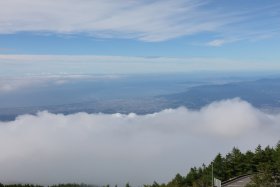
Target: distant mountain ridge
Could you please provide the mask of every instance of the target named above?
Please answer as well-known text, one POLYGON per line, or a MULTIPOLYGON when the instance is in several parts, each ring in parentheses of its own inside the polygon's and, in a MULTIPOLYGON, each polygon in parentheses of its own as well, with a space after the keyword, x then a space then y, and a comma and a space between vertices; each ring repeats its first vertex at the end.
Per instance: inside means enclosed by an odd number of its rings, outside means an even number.
POLYGON ((265 108, 267 107, 272 108, 276 108, 280 107, 280 78, 276 79, 262 79, 255 81, 239 82, 223 84, 215 85, 207 85, 197 86, 189 89, 188 91, 179 93, 161 96, 161 98, 168 100, 173 107, 182 106, 186 106, 189 108, 198 109, 214 101, 225 99, 229 99, 233 98, 238 97, 250 103, 254 106, 260 108, 265 108))

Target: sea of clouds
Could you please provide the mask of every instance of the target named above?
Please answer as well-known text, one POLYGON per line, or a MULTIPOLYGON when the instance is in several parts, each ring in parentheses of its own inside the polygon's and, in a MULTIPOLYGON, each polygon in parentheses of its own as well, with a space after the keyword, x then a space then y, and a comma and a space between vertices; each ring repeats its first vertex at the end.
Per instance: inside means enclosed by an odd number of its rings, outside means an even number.
POLYGON ((185 175, 192 166, 199 166, 203 163, 208 164, 219 151, 223 154, 231 150, 234 145, 244 151, 255 148, 258 144, 265 145, 275 145, 280 138, 280 114, 271 114, 265 113, 255 108, 245 101, 234 99, 215 102, 198 110, 190 110, 183 107, 175 109, 167 109, 157 113, 145 115, 127 114, 97 114, 79 113, 68 115, 50 113, 46 111, 40 112, 36 115, 19 115, 15 121, 5 122, 0 122, 0 181, 5 183, 18 182, 26 182, 42 184, 48 184, 70 182, 96 184, 122 184, 129 182, 133 185, 139 185, 147 183, 151 183, 155 180, 159 182, 165 182, 171 179, 178 172, 185 175))

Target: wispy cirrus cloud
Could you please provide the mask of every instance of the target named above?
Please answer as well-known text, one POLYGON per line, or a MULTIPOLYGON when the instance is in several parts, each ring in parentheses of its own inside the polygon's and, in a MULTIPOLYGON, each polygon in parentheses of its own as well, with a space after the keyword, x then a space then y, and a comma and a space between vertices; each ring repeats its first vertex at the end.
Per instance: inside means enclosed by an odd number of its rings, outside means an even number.
MULTIPOLYGON (((263 31, 267 34, 272 30, 279 27, 275 24, 265 28, 263 26, 263 22, 256 22, 262 18, 276 24, 279 13, 269 14, 262 12, 267 7, 261 9, 249 11, 240 11, 238 7, 234 9, 222 5, 222 3, 217 6, 211 1, 207 2, 203 1, 186 0, 177 0, 171 1, 167 0, 159 1, 131 1, 121 0, 85 1, 73 0, 69 1, 65 0, 58 1, 14 0, 0 2, 0 34, 22 32, 45 32, 65 34, 85 33, 96 37, 107 38, 131 38, 144 41, 163 41, 178 37, 196 34, 204 32, 217 33, 222 37, 230 33, 239 34, 247 30, 252 33, 257 28, 263 31)), ((270 7, 271 11, 275 9, 270 7)))
POLYGON ((107 37, 134 38, 146 41, 158 41, 165 40, 188 34, 209 30, 212 30, 220 24, 214 20, 202 20, 191 21, 191 17, 196 14, 197 19, 201 18, 201 15, 196 13, 203 4, 202 1, 181 1, 183 0, 170 1, 166 0, 162 1, 129 1, 121 0, 115 1, 111 0, 99 1, 82 1, 73 0, 69 2, 64 0, 60 1, 38 1, 32 0, 25 1, 11 0, 13 1, 1 2, 0 5, 2 8, 0 15, 0 33, 11 33, 25 31, 38 32, 71 33, 85 33, 99 37, 107 37), (189 22, 187 28, 184 22, 189 22))

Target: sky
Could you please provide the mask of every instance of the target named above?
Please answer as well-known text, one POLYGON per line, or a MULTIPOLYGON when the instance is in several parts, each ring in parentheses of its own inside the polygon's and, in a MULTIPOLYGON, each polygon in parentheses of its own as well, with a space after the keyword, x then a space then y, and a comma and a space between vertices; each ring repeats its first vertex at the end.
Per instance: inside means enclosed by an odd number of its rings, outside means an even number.
MULTIPOLYGON (((280 72, 280 1, 276 0, 149 0, 0 0, 0 94, 20 94, 27 90, 47 86, 51 80, 58 86, 70 80, 85 80, 89 78, 100 80, 111 80, 120 78, 124 74, 150 74, 208 72, 280 72)), ((192 110, 185 108, 166 109, 156 113, 144 115, 130 114, 90 114, 83 112, 66 115, 40 111, 35 115, 22 115, 11 121, 0 121, 0 182, 8 183, 15 182, 29 182, 41 184, 80 182, 103 185, 108 184, 124 184, 128 182, 135 186, 154 182, 167 182, 178 172, 185 175, 190 167, 209 163, 219 151, 224 155, 235 145, 243 151, 255 148, 258 144, 274 146, 279 139, 280 129, 280 114, 276 113, 272 114, 261 111, 245 101, 235 98, 227 100, 216 101, 198 110, 192 110)))
POLYGON ((65 0, 56 1, 52 0, 45 1, 29 0, 0 1, 0 61, 2 71, 12 75, 21 75, 19 67, 25 67, 25 74, 32 74, 59 73, 52 69, 58 69, 62 66, 66 68, 64 73, 90 73, 94 74, 143 73, 184 72, 206 70, 219 70, 223 71, 236 70, 279 70, 279 43, 280 3, 276 0, 263 1, 259 0, 237 1, 168 0, 138 1, 116 0, 93 1, 65 0), (83 65, 75 72, 66 69, 73 69, 73 63, 67 63, 71 57, 77 66, 87 58, 88 65, 83 65), (30 66, 30 61, 26 62, 26 55, 35 60, 30 66), (37 66, 43 64, 41 70, 37 71, 30 67, 37 66), (133 64, 136 57, 139 64, 133 64), (114 63, 116 67, 108 68, 114 63), (55 66, 49 67, 53 62, 55 66), (11 64, 17 64, 11 68, 11 64))

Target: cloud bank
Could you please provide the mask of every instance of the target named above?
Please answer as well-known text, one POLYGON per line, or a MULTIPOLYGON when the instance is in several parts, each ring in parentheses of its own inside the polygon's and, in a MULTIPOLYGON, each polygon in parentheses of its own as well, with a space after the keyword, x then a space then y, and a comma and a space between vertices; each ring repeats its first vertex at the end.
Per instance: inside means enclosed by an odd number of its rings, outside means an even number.
POLYGON ((70 115, 54 114, 46 112, 39 112, 36 116, 30 115, 19 116, 15 121, 5 122, 0 122, 0 145, 1 149, 0 160, 0 182, 29 182, 43 184, 48 184, 64 182, 81 182, 97 184, 123 184, 128 181, 135 186, 146 183, 151 183, 155 180, 161 182, 169 181, 177 172, 185 174, 190 167, 209 162, 219 152, 224 153, 231 150, 232 146, 237 146, 242 150, 252 149, 259 143, 265 145, 273 145, 280 139, 280 114, 269 115, 260 111, 244 101, 237 99, 233 99, 213 103, 197 111, 191 111, 186 108, 168 109, 155 114, 141 115, 131 114, 127 115, 117 114, 112 115, 79 113, 70 115))

